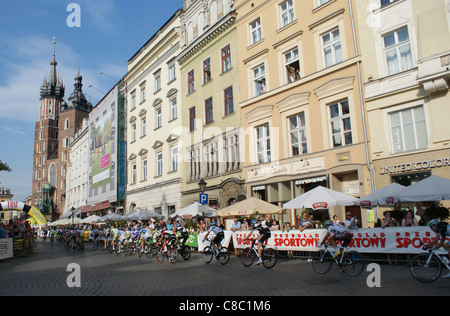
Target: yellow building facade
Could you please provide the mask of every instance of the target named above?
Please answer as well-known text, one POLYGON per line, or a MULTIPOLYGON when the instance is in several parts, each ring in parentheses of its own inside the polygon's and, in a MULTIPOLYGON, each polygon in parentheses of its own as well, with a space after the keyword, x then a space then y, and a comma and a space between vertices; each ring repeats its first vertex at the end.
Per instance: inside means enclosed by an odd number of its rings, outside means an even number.
POLYGON ((375 177, 375 188, 379 189, 393 182, 408 186, 433 174, 450 179, 450 130, 448 122, 450 115, 450 97, 448 92, 450 80, 450 14, 448 10, 450 1, 442 0, 423 1, 419 0, 383 1, 364 0, 356 2, 363 68, 363 78, 368 121, 370 131, 371 155, 375 177))
MULTIPOLYGON (((276 0, 259 2, 239 0, 234 3, 238 16, 236 24, 237 28, 241 100, 239 104, 241 111, 244 145, 243 173, 247 186, 247 195, 263 199, 279 206, 318 185, 359 197, 371 192, 373 177, 370 164, 368 142, 369 136, 365 124, 365 113, 361 91, 360 69, 361 57, 357 50, 357 33, 352 18, 354 2, 345 0, 313 1, 276 0)), ((343 221, 345 209, 366 222, 366 214, 357 208, 336 207, 330 210, 330 216, 335 214, 343 221)), ((300 210, 287 210, 280 219, 296 224, 300 210)))

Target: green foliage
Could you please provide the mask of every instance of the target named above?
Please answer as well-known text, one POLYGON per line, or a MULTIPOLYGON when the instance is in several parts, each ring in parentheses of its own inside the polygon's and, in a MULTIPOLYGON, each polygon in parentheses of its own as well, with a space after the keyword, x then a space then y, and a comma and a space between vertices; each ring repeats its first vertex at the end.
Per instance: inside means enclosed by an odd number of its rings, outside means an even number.
POLYGON ((1 160, 0 163, 0 171, 6 171, 10 172, 12 171, 10 167, 5 163, 4 164, 1 160))

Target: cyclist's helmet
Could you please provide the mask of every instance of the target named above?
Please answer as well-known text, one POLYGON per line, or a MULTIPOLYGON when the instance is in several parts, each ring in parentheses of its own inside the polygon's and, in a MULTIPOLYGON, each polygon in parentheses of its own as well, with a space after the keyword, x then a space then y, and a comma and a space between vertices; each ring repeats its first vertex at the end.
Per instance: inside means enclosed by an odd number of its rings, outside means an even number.
POLYGON ((216 223, 215 222, 211 222, 210 226, 216 226, 216 223))
POLYGON ((325 222, 325 227, 327 228, 332 225, 333 225, 333 221, 330 220, 325 222))
POLYGON ((432 220, 428 223, 429 228, 430 227, 431 228, 437 226, 439 224, 439 220, 438 219, 434 219, 432 220))
POLYGON ((257 226, 258 221, 257 220, 253 220, 252 219, 251 224, 252 227, 257 226))

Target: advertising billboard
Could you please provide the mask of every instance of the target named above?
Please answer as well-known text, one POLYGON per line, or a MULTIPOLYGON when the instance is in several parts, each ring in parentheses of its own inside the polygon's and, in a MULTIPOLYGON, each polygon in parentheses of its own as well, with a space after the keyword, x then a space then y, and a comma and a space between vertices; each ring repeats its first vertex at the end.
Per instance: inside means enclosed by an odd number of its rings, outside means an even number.
POLYGON ((116 202, 117 198, 117 150, 118 146, 117 135, 118 107, 118 91, 116 86, 102 99, 92 111, 89 118, 89 189, 88 204, 93 204, 104 201, 116 202))

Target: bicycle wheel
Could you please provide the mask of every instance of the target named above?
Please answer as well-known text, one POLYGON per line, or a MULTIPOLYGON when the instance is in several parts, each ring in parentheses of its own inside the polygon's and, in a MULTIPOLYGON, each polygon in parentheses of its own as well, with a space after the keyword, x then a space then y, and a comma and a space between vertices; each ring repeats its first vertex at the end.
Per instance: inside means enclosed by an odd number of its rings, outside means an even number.
POLYGON ((212 247, 213 246, 209 246, 205 248, 202 253, 202 258, 204 262, 209 264, 212 260, 214 255, 214 251, 212 247))
POLYGON ((176 249, 170 249, 169 251, 168 249, 167 256, 168 256, 168 260, 171 264, 175 264, 177 260, 178 256, 176 255, 178 254, 176 249))
POLYGON ((442 267, 440 261, 435 255, 427 253, 422 253, 424 254, 419 254, 414 257, 411 261, 410 269, 412 274, 415 279, 421 282, 426 283, 430 283, 436 281, 440 276, 442 271, 442 267))
POLYGON ((189 246, 183 246, 180 251, 180 255, 182 256, 185 261, 189 260, 189 259, 191 255, 191 250, 189 246))
POLYGON ((365 265, 365 259, 359 252, 351 250, 353 251, 346 252, 344 255, 343 262, 342 260, 342 265, 346 274, 350 276, 355 277, 359 275, 363 272, 365 265))
POLYGON ((330 269, 333 261, 330 253, 325 251, 326 250, 321 250, 315 253, 314 254, 312 260, 312 265, 315 272, 319 274, 323 274, 327 273, 330 269))
POLYGON ((272 268, 276 265, 277 261, 277 251, 272 248, 264 248, 263 251, 262 255, 263 259, 263 264, 267 269, 271 269, 272 268))
POLYGON ((228 263, 230 257, 230 253, 227 248, 222 248, 224 247, 220 248, 219 252, 217 256, 217 259, 221 265, 224 265, 228 263))
POLYGON ((157 253, 155 257, 157 258, 155 259, 159 262, 157 263, 161 263, 163 262, 165 257, 166 257, 166 253, 161 250, 163 249, 160 249, 157 253))
POLYGON ((240 254, 241 258, 241 261, 244 266, 247 267, 251 266, 253 264, 255 256, 255 254, 251 247, 246 247, 248 248, 243 249, 240 254))

